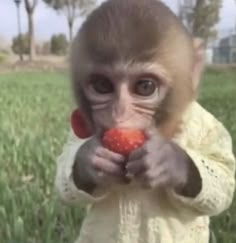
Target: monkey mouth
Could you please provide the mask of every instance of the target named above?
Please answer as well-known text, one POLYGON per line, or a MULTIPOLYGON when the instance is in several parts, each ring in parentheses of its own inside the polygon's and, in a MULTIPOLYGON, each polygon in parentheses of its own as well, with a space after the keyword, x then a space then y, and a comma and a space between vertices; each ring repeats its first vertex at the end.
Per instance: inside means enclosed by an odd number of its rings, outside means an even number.
POLYGON ((107 130, 111 129, 112 128, 118 128, 127 129, 134 128, 134 126, 131 118, 127 118, 129 119, 118 120, 120 121, 114 121, 110 123, 105 124, 101 124, 100 128, 104 131, 107 130))
POLYGON ((127 119, 119 122, 115 122, 113 125, 113 127, 115 127, 125 129, 141 129, 140 125, 139 124, 135 124, 135 119, 129 118, 127 119))

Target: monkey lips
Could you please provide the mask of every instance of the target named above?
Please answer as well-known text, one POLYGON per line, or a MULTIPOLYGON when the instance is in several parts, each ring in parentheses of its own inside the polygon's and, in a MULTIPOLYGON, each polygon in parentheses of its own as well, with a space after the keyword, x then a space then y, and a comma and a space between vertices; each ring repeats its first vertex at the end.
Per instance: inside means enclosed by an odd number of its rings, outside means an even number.
POLYGON ((136 149, 142 146, 146 140, 146 136, 145 135, 142 131, 138 130, 130 129, 117 128, 113 128, 108 130, 104 133, 102 140, 103 145, 107 148, 112 151, 123 155, 127 158, 131 152, 136 149))

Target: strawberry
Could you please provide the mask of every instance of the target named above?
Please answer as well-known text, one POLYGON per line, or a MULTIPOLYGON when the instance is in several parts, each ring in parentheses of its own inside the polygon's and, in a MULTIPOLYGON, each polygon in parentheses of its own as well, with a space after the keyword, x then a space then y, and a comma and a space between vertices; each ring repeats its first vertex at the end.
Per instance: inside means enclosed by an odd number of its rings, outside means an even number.
POLYGON ((73 111, 71 115, 71 120, 70 120, 72 128, 74 132, 79 138, 84 139, 90 137, 92 135, 91 132, 88 127, 85 120, 84 119, 79 109, 77 109, 73 111))
POLYGON ((102 141, 103 145, 107 148, 112 151, 123 155, 127 157, 128 157, 131 152, 135 149, 140 148, 138 147, 142 146, 146 139, 146 138, 143 132, 138 130, 128 129, 117 128, 113 128, 111 129, 106 131, 103 136, 102 141))

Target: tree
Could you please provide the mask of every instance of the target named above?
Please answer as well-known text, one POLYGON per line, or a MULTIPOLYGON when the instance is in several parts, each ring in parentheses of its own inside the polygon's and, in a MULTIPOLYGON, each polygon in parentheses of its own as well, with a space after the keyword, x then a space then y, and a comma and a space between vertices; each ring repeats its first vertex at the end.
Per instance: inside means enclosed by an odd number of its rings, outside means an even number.
POLYGON ((51 45, 50 41, 47 41, 43 43, 41 47, 41 53, 39 53, 43 55, 47 55, 51 54, 51 45))
POLYGON ((68 46, 68 42, 65 35, 63 34, 59 34, 57 35, 53 35, 51 39, 51 53, 54 54, 58 55, 62 55, 66 54, 68 46))
POLYGON ((222 4, 221 0, 212 0, 208 1, 204 0, 197 0, 196 3, 194 10, 193 17, 193 32, 195 36, 202 37, 207 42, 211 39, 216 37, 217 36, 217 32, 215 27, 219 20, 220 14, 221 2, 222 4))
POLYGON ((78 17, 86 15, 92 8, 96 2, 96 0, 42 0, 57 11, 61 13, 64 13, 67 19, 69 30, 69 38, 70 42, 72 41, 73 37, 73 29, 75 21, 78 17))
POLYGON ((34 31, 34 24, 33 15, 38 2, 38 0, 24 0, 25 4, 25 8, 27 13, 28 20, 28 24, 29 42, 29 58, 31 62, 34 58, 35 54, 35 48, 34 31))
POLYGON ((23 54, 29 54, 30 49, 29 46, 29 35, 26 33, 27 34, 19 35, 13 38, 12 43, 12 49, 15 54, 19 54, 21 52, 23 54))
POLYGON ((193 13, 195 4, 195 0, 179 0, 178 3, 179 12, 179 16, 182 21, 186 26, 188 29, 188 30, 192 31, 192 29, 193 13))
POLYGON ((183 21, 187 26, 193 34, 193 35, 201 38, 205 40, 206 43, 211 39, 215 38, 217 34, 215 27, 219 20, 220 11, 222 0, 184 0, 180 5, 180 16, 183 21))

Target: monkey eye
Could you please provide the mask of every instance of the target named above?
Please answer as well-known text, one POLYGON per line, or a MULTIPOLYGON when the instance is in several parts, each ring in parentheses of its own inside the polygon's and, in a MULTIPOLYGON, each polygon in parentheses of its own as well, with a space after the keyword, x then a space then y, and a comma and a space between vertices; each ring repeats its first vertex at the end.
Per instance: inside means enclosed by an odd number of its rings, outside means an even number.
POLYGON ((150 96, 156 91, 157 87, 156 82, 154 80, 148 79, 141 79, 137 81, 134 86, 134 93, 141 96, 150 96))
POLYGON ((94 90, 98 93, 101 94, 109 94, 113 92, 114 91, 114 87, 112 83, 108 78, 101 76, 94 76, 91 80, 91 85, 94 90))

